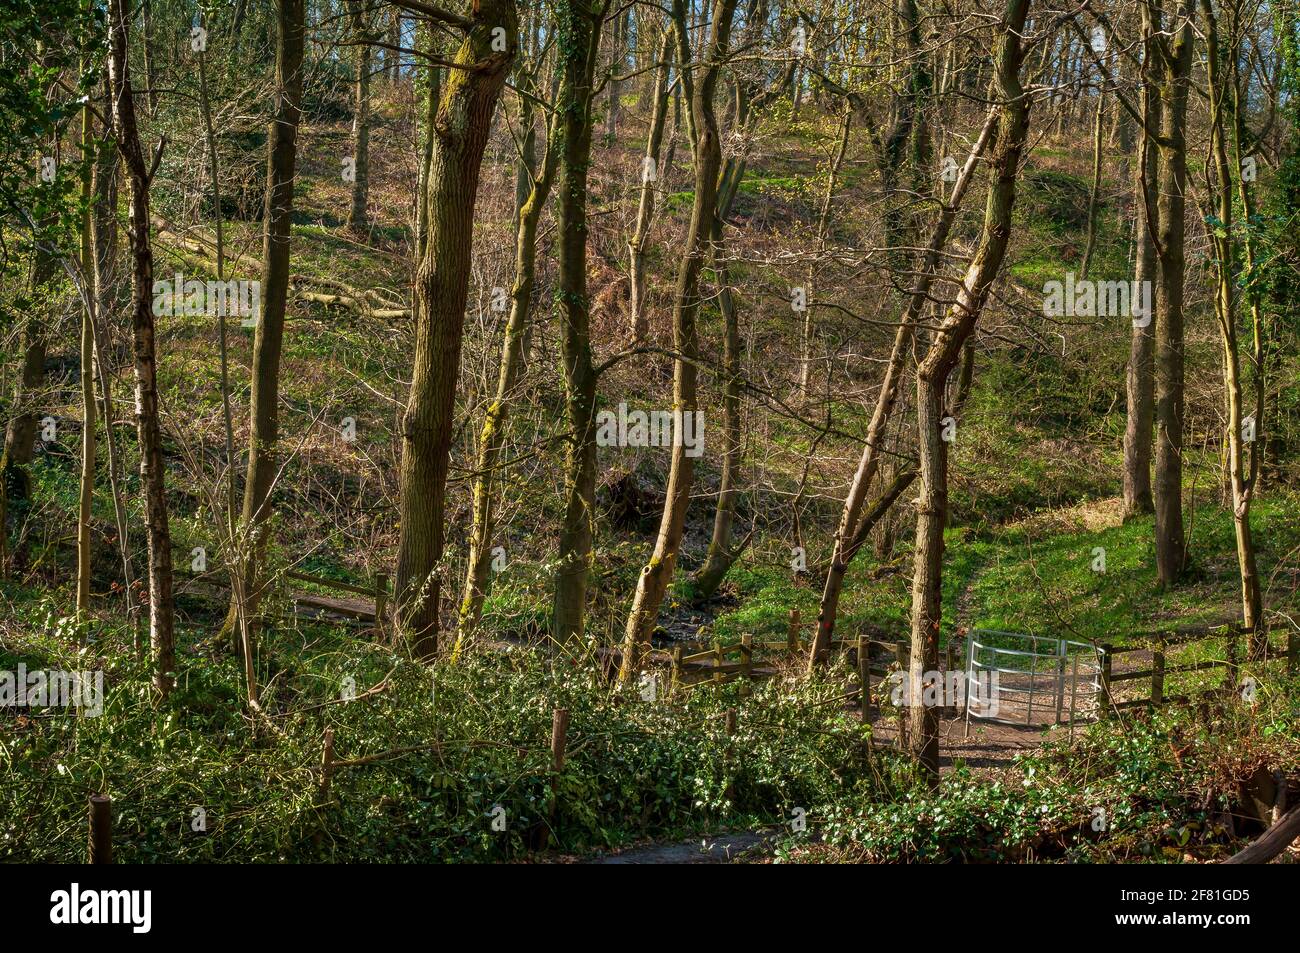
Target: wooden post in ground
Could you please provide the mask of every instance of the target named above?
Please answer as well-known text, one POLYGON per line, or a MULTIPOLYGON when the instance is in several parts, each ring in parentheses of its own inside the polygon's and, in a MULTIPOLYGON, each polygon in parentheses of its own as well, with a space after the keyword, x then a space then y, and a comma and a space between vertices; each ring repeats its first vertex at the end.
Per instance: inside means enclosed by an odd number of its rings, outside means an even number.
POLYGON ((553 831, 558 807, 559 779, 565 764, 567 741, 567 733, 570 717, 568 708, 555 708, 553 712, 551 743, 552 772, 551 783, 552 798, 549 813, 550 823, 553 831))
POLYGON ((674 697, 683 686, 683 679, 684 675, 682 662, 684 651, 682 645, 676 645, 672 651, 672 667, 671 671, 672 679, 670 689, 671 693, 674 697))
POLYGON ((1101 644, 1099 648, 1101 655, 1101 661, 1100 684, 1098 694, 1097 704, 1099 711, 1099 717, 1107 717, 1111 712, 1111 681, 1113 660, 1112 655, 1112 644, 1101 644))
POLYGON ((790 610, 787 634, 787 651, 793 653, 799 651, 800 647, 800 611, 796 607, 790 610))
POLYGON ((89 796, 89 810, 88 862, 92 864, 113 864, 111 800, 107 795, 96 794, 89 796))
POLYGON ((570 718, 570 714, 568 708, 556 708, 553 712, 552 734, 551 739, 552 771, 557 775, 564 769, 567 741, 567 734, 570 718))
POLYGON ((720 685, 723 681, 723 674, 721 668, 725 660, 722 644, 719 640, 714 643, 714 670, 712 678, 715 685, 720 685))
POLYGON ((1151 699, 1152 707, 1160 707, 1164 701, 1164 683, 1166 663, 1166 643, 1162 637, 1158 642, 1153 654, 1153 664, 1151 680, 1151 699))
POLYGON ((319 791, 319 800, 322 805, 328 803, 330 796, 335 757, 334 756, 334 734, 333 729, 326 729, 324 736, 321 773, 321 779, 319 791))
POLYGON ((857 641, 857 663, 859 679, 859 705, 863 720, 866 719, 870 703, 869 641, 865 635, 859 634, 857 641))
POLYGON ((737 714, 735 708, 730 708, 725 711, 724 722, 724 730, 727 741, 724 757, 724 763, 727 778, 723 797, 727 800, 731 800, 734 794, 733 781, 731 776, 732 756, 732 741, 737 729, 737 714))
POLYGON ((375 630, 378 637, 383 638, 385 630, 385 619, 387 606, 389 583, 389 577, 387 573, 381 572, 375 576, 375 630))
POLYGON ((750 695, 753 664, 753 634, 744 634, 741 640, 741 677, 742 681, 741 696, 750 695))

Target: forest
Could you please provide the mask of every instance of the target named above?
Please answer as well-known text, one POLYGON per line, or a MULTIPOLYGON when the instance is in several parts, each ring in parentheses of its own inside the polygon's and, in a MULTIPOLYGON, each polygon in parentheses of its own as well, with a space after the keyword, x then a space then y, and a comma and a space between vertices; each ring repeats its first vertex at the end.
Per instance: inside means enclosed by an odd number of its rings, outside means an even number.
POLYGON ((0 859, 10 863, 1258 864, 1300 862, 1300 2, 1262 0, 4 0, 0 9, 0 859))

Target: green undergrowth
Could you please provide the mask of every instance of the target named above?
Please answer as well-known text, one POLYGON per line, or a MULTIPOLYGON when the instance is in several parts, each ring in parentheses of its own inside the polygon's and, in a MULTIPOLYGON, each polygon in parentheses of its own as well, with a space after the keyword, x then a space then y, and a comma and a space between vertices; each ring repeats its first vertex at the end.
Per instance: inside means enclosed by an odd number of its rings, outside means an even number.
POLYGON ((896 800, 851 804, 844 799, 809 811, 808 834, 788 840, 780 852, 784 858, 884 862, 1197 862, 1220 859, 1238 849, 1264 827, 1243 801, 1242 786, 1259 771, 1278 768, 1292 777, 1300 763, 1300 710, 1294 682, 1263 682, 1254 704, 1233 696, 1204 709, 1173 706, 1148 715, 1109 720, 1076 732, 1073 742, 1058 728, 1045 748, 1019 758, 1009 770, 992 780, 959 763, 934 792, 911 787, 896 800), (810 849, 810 839, 821 836, 826 844, 810 849))
POLYGON ((903 782, 892 760, 869 756, 869 730, 842 709, 840 684, 767 681, 742 698, 738 686, 697 689, 672 703, 613 693, 587 659, 552 659, 534 650, 466 654, 458 665, 419 666, 333 629, 315 626, 271 636, 263 647, 265 718, 250 721, 241 712, 241 681, 234 658, 202 655, 184 634, 175 695, 160 707, 149 699, 148 673, 127 632, 90 627, 93 642, 79 654, 73 649, 79 632, 41 600, 27 604, 23 637, 7 639, 0 666, 104 670, 106 706, 97 718, 44 709, 6 715, 0 744, 0 857, 70 863, 83 858, 86 797, 98 791, 113 796, 115 854, 119 861, 434 861, 511 859, 540 848, 578 851, 776 823, 797 807, 853 793, 868 799, 903 782), (566 766, 554 786, 549 745, 555 708, 570 711, 566 766), (326 796, 319 768, 326 729, 333 731, 335 759, 368 763, 337 767, 326 796), (736 736, 727 737, 725 710, 736 710, 736 736))

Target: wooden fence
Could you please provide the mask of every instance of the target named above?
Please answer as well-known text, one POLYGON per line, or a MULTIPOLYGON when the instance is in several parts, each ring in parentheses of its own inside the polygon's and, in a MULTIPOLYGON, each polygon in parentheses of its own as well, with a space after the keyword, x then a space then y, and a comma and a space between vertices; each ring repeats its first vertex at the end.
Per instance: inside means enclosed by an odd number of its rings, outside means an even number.
MULTIPOLYGON (((701 686, 715 686, 743 679, 742 694, 748 694, 750 681, 774 676, 781 671, 782 665, 810 650, 812 633, 803 629, 816 627, 801 622, 799 610, 793 609, 790 613, 785 639, 757 640, 749 633, 732 643, 717 642, 713 646, 694 651, 679 645, 668 651, 658 650, 647 655, 647 663, 667 668, 670 680, 667 691, 671 694, 701 686)), ((857 672, 858 696, 861 704, 870 704, 871 678, 886 679, 895 666, 906 670, 910 653, 910 642, 904 639, 882 640, 860 635, 832 639, 832 651, 848 652, 857 672)), ((617 665, 621 654, 618 649, 607 649, 601 653, 608 667, 617 665)), ((947 667, 952 668, 954 647, 950 644, 946 655, 947 667)))
MULTIPOLYGON (((1125 646, 1097 645, 1102 660, 1098 709, 1112 711, 1187 702, 1209 694, 1234 690, 1247 649, 1248 633, 1239 624, 1193 627, 1144 634, 1125 646), (1224 676, 1212 690, 1186 694, 1168 694, 1165 683, 1171 677, 1221 668, 1224 676), (1224 657, 1180 663, 1172 657, 1183 648, 1221 638, 1226 640, 1224 657), (1147 651, 1151 652, 1150 668, 1129 669, 1116 666, 1116 659, 1147 651), (1143 694, 1131 698, 1132 690, 1129 686, 1139 687, 1143 694)), ((798 609, 791 610, 785 640, 757 640, 749 634, 736 641, 691 651, 683 646, 651 652, 646 662, 668 668, 670 676, 669 694, 699 686, 715 686, 736 680, 748 681, 777 675, 785 662, 810 650, 810 637, 806 637, 798 609)), ((894 671, 908 669, 911 643, 906 639, 885 640, 859 635, 833 638, 832 649, 847 652, 856 669, 860 704, 871 704, 872 678, 885 679, 894 671)), ((1284 649, 1271 645, 1265 659, 1273 663, 1285 659, 1288 673, 1295 673, 1300 655, 1300 639, 1294 630, 1288 632, 1284 649)), ((950 639, 940 662, 946 672, 962 664, 959 644, 950 639)), ((617 663, 618 649, 606 651, 608 661, 617 663)), ((741 692, 748 694, 748 683, 741 692)))
POLYGON ((363 621, 373 618, 376 630, 382 632, 389 593, 389 575, 379 572, 369 586, 362 586, 295 570, 284 570, 283 575, 288 579, 309 583, 333 591, 364 596, 365 600, 345 599, 335 599, 310 593, 296 592, 290 595, 295 605, 317 613, 332 613, 363 621))
MULTIPOLYGON (((1157 707, 1172 703, 1187 703, 1210 695, 1233 691, 1237 688, 1241 668, 1249 650, 1249 633, 1237 623, 1218 626, 1203 626, 1147 634, 1124 646, 1100 644, 1101 672, 1098 708, 1112 713, 1132 708, 1157 707), (1216 688, 1170 696, 1166 691, 1166 681, 1170 676, 1221 669, 1223 674, 1216 688), (1224 639, 1224 656, 1171 665, 1171 656, 1183 649, 1217 639, 1224 639), (1151 652, 1150 668, 1116 670, 1115 659, 1140 652, 1151 652), (1120 694, 1132 694, 1115 687, 1135 683, 1139 693, 1136 697, 1120 698, 1120 694)), ((1270 641, 1261 664, 1285 660, 1287 673, 1295 673, 1300 655, 1300 640, 1293 628, 1287 632, 1285 649, 1277 651, 1270 641)))
MULTIPOLYGON (((329 614, 355 620, 362 623, 373 621, 376 632, 383 634, 390 591, 388 573, 377 573, 369 584, 362 585, 292 569, 281 572, 285 579, 301 582, 342 594, 342 599, 311 592, 291 591, 288 595, 296 614, 290 618, 319 616, 329 614), (346 598, 357 595, 363 598, 346 598)), ((179 565, 175 573, 228 591, 229 584, 222 573, 210 571, 192 574, 179 565)))

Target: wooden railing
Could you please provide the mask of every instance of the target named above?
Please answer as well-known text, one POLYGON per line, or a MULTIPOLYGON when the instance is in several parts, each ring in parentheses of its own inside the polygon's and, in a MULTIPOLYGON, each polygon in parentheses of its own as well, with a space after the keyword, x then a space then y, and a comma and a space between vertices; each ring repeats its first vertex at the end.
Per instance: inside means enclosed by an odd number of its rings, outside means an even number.
MULTIPOLYGON (((1099 708, 1111 712, 1140 707, 1156 707, 1172 703, 1187 703, 1199 698, 1236 689, 1242 662, 1249 650, 1249 633, 1238 623, 1190 628, 1147 634, 1124 646, 1102 644, 1098 646, 1101 657, 1099 708), (1223 676, 1218 687, 1188 694, 1170 695, 1166 692, 1166 680, 1172 676, 1216 669, 1223 669, 1223 676), (1180 649, 1215 639, 1224 639, 1224 657, 1170 665, 1170 656, 1180 649), (1151 667, 1146 669, 1115 671, 1115 658, 1143 651, 1151 651, 1151 667), (1140 688, 1144 695, 1117 701, 1115 685, 1131 682, 1145 682, 1140 688)), ((1285 650, 1275 652, 1270 642, 1262 664, 1285 660, 1288 674, 1296 672, 1300 641, 1293 629, 1288 631, 1285 650)))

